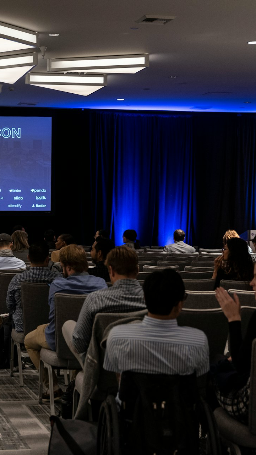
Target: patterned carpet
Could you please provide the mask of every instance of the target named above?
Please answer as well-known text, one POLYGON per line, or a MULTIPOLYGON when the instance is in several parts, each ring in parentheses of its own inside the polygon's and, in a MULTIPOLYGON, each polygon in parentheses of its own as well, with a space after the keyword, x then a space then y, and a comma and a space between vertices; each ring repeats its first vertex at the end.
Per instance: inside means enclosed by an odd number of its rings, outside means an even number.
POLYGON ((13 455, 19 453, 22 455, 47 455, 50 432, 50 428, 49 417, 50 413, 48 404, 39 405, 37 397, 38 395, 38 375, 36 371, 29 368, 25 368, 24 373, 24 387, 20 387, 18 374, 16 372, 14 377, 10 377, 9 370, 0 370, 0 455, 13 455))

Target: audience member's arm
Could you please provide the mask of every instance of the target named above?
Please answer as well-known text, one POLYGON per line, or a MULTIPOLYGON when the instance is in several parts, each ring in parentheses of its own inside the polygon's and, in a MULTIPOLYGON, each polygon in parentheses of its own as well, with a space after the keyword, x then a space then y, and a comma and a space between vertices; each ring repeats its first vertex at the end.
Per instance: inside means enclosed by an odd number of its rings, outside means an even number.
POLYGON ((72 337, 72 343, 75 349, 79 353, 85 353, 89 346, 92 334, 93 322, 94 318, 90 310, 90 295, 85 300, 85 301, 79 315, 72 337))
POLYGON ((221 266, 223 259, 223 255, 222 255, 215 258, 214 263, 214 270, 213 274, 212 279, 216 279, 218 271, 221 267, 221 266))

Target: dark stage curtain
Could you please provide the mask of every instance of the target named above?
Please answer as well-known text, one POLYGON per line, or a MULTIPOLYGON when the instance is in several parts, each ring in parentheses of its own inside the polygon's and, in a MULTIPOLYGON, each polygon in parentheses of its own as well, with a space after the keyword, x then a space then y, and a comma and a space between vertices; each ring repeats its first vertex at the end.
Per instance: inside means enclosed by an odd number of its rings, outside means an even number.
POLYGON ((122 235, 125 229, 135 229, 142 243, 147 245, 156 244, 163 245, 173 242, 173 231, 178 228, 186 230, 188 242, 192 242, 194 200, 194 171, 192 141, 192 119, 190 115, 182 115, 115 112, 96 112, 90 114, 90 127, 91 195, 92 205, 95 209, 95 229, 103 226, 111 231, 116 244, 122 244, 122 235))

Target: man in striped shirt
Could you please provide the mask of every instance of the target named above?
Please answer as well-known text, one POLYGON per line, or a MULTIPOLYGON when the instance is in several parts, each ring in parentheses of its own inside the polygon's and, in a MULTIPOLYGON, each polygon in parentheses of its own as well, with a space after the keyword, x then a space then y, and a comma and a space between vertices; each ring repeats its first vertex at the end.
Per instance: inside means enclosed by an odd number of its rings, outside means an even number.
POLYGON ((108 268, 110 279, 113 286, 102 290, 91 293, 86 299, 82 308, 72 336, 72 343, 77 352, 81 354, 85 357, 91 338, 94 318, 97 313, 108 313, 131 312, 146 309, 143 290, 136 278, 138 274, 138 257, 135 251, 125 246, 113 248, 108 254, 106 260, 106 264, 108 268))
POLYGON ((169 269, 152 273, 146 280, 143 287, 148 314, 141 322, 113 327, 108 337, 104 365, 104 369, 118 373, 129 371, 156 374, 171 374, 188 375, 196 372, 196 376, 201 376, 209 371, 209 351, 207 337, 202 331, 189 327, 182 327, 177 325, 177 318, 182 308, 183 302, 186 296, 184 284, 181 277, 176 271, 169 269))

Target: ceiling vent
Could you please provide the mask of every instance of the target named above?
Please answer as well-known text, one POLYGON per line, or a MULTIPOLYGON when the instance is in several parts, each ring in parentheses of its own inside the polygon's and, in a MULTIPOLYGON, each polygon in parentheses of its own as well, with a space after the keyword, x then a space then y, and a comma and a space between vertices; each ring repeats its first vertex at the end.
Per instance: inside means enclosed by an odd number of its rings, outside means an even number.
POLYGON ((175 19, 175 16, 154 15, 153 15, 145 15, 139 19, 134 22, 138 23, 145 24, 164 25, 171 21, 175 19))

